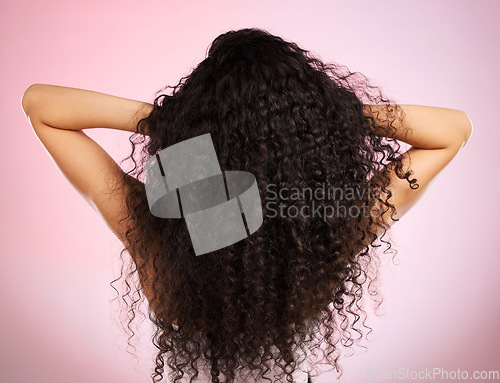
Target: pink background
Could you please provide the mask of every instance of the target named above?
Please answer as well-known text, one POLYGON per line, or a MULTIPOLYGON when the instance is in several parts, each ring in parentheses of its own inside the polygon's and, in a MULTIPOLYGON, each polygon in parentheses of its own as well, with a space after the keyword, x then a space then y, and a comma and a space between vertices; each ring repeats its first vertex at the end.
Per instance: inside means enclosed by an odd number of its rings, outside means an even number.
MULTIPOLYGON (((211 41, 225 30, 259 26, 316 53, 322 60, 339 62, 371 78, 399 103, 431 105, 466 110, 474 123, 474 133, 468 145, 434 182, 419 203, 394 228, 393 237, 398 248, 397 266, 391 263, 391 255, 385 257, 382 288, 385 298, 382 317, 371 316, 372 335, 366 349, 355 347, 353 356, 343 358, 344 372, 341 382, 367 382, 367 370, 423 369, 500 370, 500 332, 497 325, 500 314, 500 252, 497 245, 500 209, 497 202, 500 127, 498 121, 500 3, 496 1, 251 1, 170 2, 166 1, 32 1, 3 1, 0 7, 0 68, 2 132, 3 145, 0 154, 3 165, 0 288, 2 295, 0 335, 0 381, 9 383, 42 382, 149 382, 152 347, 147 323, 142 325, 138 362, 126 352, 126 339, 117 324, 117 303, 108 303, 115 295, 108 283, 118 275, 120 244, 101 219, 61 175, 37 139, 22 112, 20 100, 25 89, 32 83, 45 83, 83 88, 151 102, 155 92, 167 84, 173 85, 203 58, 211 41)), ((129 154, 128 133, 93 129, 87 132, 119 161, 129 154)), ((323 373, 315 382, 333 382, 335 375, 332 371, 323 373)))

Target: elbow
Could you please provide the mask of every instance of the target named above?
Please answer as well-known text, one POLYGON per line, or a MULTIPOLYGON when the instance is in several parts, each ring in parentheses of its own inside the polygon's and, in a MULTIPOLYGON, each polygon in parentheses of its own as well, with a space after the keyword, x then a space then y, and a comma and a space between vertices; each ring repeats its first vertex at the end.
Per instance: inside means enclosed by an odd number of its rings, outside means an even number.
POLYGON ((42 84, 31 84, 25 91, 22 96, 21 103, 22 108, 27 118, 28 117, 29 117, 30 110, 32 106, 34 97, 41 85, 42 84))
POLYGON ((473 126, 472 122, 470 118, 466 112, 463 112, 464 118, 464 123, 465 121, 464 128, 464 139, 462 147, 465 146, 472 135, 473 131, 473 126))
POLYGON ((450 121, 450 127, 452 129, 447 136, 448 144, 446 147, 453 151, 457 153, 466 145, 472 134, 473 128, 471 120, 466 112, 458 109, 454 109, 454 117, 452 121, 450 121))
POLYGON ((31 102, 33 90, 36 86, 38 84, 32 84, 32 85, 28 87, 25 91, 22 96, 21 103, 22 108, 27 118, 29 115, 29 110, 31 102))

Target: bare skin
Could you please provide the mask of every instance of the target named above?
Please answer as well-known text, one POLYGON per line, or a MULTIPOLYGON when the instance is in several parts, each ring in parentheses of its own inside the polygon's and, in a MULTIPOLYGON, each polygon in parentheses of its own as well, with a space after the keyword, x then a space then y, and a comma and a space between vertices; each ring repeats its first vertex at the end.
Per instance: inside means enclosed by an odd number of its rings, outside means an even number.
MULTIPOLYGON (((153 106, 148 103, 81 89, 41 84, 34 84, 25 91, 22 98, 22 107, 33 128, 34 132, 64 176, 105 221, 114 234, 128 247, 125 235, 127 224, 118 220, 126 209, 125 196, 119 195, 109 198, 110 180, 119 181, 125 173, 105 150, 83 132, 84 129, 105 128, 135 132, 137 123, 140 119, 149 115, 153 106)), ((398 131, 395 138, 412 146, 403 155, 404 171, 412 169, 414 178, 418 180, 419 188, 415 190, 411 189, 407 181, 399 179, 390 168, 384 169, 391 179, 390 189, 393 194, 390 201, 396 208, 396 218, 401 218, 418 200, 431 182, 465 145, 472 133, 472 124, 466 113, 460 110, 416 105, 399 105, 404 113, 404 124, 410 128, 410 133, 406 135, 398 131)), ((381 106, 365 105, 363 112, 367 115, 376 116, 376 112, 384 111, 381 106)), ((153 296, 150 286, 143 284, 144 294, 150 303, 153 296)), ((395 222, 386 214, 381 217, 389 226, 395 222)))
MULTIPOLYGON (((391 191, 392 196, 387 200, 396 207, 394 218, 399 219, 407 213, 421 197, 435 178, 450 162, 466 144, 472 134, 473 128, 472 123, 467 114, 460 110, 436 107, 416 105, 397 105, 400 109, 398 116, 402 116, 402 120, 396 120, 394 124, 396 131, 395 138, 412 146, 402 155, 403 163, 403 172, 412 171, 412 178, 416 178, 419 186, 417 189, 411 189, 407 180, 398 178, 392 168, 387 167, 380 172, 388 175, 391 181, 387 189, 391 191)), ((371 116, 378 120, 385 120, 385 107, 378 105, 365 105, 362 112, 367 116, 371 116)), ((380 217, 390 227, 395 221, 390 217, 390 210, 380 217)), ((374 231, 379 231, 379 227, 374 231)))

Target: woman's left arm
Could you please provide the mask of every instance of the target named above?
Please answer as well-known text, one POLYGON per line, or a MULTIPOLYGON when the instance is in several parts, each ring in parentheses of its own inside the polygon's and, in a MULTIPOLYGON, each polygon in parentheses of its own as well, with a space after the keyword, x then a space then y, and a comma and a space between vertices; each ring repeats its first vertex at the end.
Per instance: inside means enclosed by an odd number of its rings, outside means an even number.
POLYGON ((22 107, 33 128, 35 133, 63 175, 92 207, 103 217, 109 227, 124 244, 126 224, 118 221, 126 210, 125 200, 126 193, 111 194, 112 188, 124 177, 124 172, 102 147, 84 133, 82 129, 99 128, 108 128, 136 132, 136 127, 139 120, 149 115, 153 108, 151 104, 87 90, 43 84, 34 84, 25 91, 22 98, 22 107))

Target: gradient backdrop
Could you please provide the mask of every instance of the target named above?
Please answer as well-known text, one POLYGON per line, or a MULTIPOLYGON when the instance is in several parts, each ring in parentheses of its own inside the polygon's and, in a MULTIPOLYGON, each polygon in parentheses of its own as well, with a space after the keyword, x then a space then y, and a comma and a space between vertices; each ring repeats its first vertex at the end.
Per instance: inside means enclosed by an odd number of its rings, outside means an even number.
MULTIPOLYGON (((41 145, 22 112, 20 100, 25 89, 34 82, 83 88, 151 102, 156 92, 168 84, 173 85, 203 59, 211 41, 226 30, 257 26, 293 41, 327 61, 336 61, 365 74, 397 102, 454 108, 466 111, 474 122, 474 135, 459 156, 440 174, 418 204, 392 230, 398 253, 394 265, 389 254, 383 260, 382 290, 385 298, 380 317, 372 316, 369 322, 374 330, 364 348, 358 347, 343 358, 344 373, 340 381, 350 383, 369 382, 367 372, 406 368, 417 371, 435 368, 450 370, 500 370, 500 332, 497 327, 500 314, 500 252, 495 241, 499 238, 498 174, 500 126, 498 120, 500 1, 487 1, 238 1, 82 1, 2 1, 0 7, 1 160, 3 165, 1 194, 0 335, 0 381, 11 383, 83 383, 96 382, 147 383, 153 365, 149 323, 140 325, 141 338, 136 341, 138 360, 126 352, 126 337, 118 325, 118 305, 109 301, 116 295, 108 283, 118 275, 120 244, 102 220, 61 175, 41 145)), ((128 133, 96 129, 86 131, 118 161, 129 155, 128 133)), ((316 382, 332 382, 336 375, 326 367, 316 382)))

